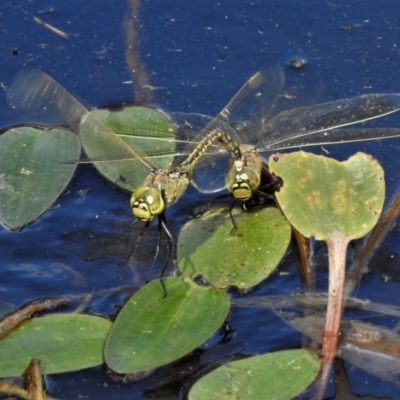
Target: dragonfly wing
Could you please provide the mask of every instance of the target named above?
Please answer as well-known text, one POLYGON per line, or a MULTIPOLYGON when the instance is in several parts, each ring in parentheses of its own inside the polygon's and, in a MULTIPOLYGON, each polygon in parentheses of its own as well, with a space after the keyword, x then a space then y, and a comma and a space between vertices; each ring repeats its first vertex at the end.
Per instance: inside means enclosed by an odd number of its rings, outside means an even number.
POLYGON ((261 127, 259 125, 261 122, 270 118, 274 111, 285 83, 285 77, 282 68, 277 67, 266 69, 262 69, 250 77, 216 118, 217 119, 223 119, 232 126, 239 132, 241 143, 253 143, 253 137, 257 134, 261 127))
MULTIPOLYGON (((398 111, 400 108, 400 94, 369 94, 341 100, 318 104, 313 106, 300 108, 284 111, 265 123, 263 127, 261 143, 257 147, 259 151, 263 151, 302 146, 306 145, 311 140, 311 136, 321 133, 322 137, 324 137, 323 133, 330 130, 373 119, 398 111)), ((359 140, 365 140, 373 138, 368 136, 366 139, 356 139, 359 140)), ((315 141, 311 144, 320 144, 315 141)), ((325 141, 322 143, 329 143, 325 141)))
POLYGON ((260 109, 257 105, 254 110, 249 110, 248 114, 250 119, 244 122, 240 128, 240 134, 242 138, 242 143, 247 143, 256 144, 262 141, 266 123, 282 112, 288 110, 311 106, 328 100, 325 88, 321 80, 313 78, 312 80, 306 75, 296 76, 289 75, 287 79, 295 82, 288 82, 290 85, 286 87, 285 81, 283 77, 277 79, 277 85, 271 88, 265 87, 263 91, 260 91, 262 98, 266 99, 267 106, 260 109))
MULTIPOLYGON (((238 144, 248 141, 244 127, 251 133, 252 129, 247 124, 254 114, 262 113, 264 118, 273 110, 285 81, 283 72, 281 68, 272 68, 259 71, 250 78, 216 117, 212 118, 197 114, 176 114, 173 118, 182 129, 183 135, 182 143, 189 144, 189 149, 195 149, 197 143, 201 142, 206 135, 214 130, 218 130, 229 136, 238 144)), ((215 193, 225 188, 225 175, 229 165, 230 156, 223 145, 216 143, 207 149, 194 168, 192 183, 200 191, 206 193, 215 193)), ((189 154, 187 146, 184 154, 189 154)), ((182 134, 177 135, 182 138, 182 134)))
POLYGON ((111 180, 124 180, 125 173, 132 169, 139 169, 140 174, 135 174, 134 182, 129 182, 132 187, 136 187, 149 170, 155 166, 146 158, 145 152, 135 145, 129 145, 125 142, 113 131, 93 114, 88 111, 82 104, 60 85, 46 74, 40 71, 29 69, 22 69, 14 80, 10 89, 7 94, 7 100, 12 107, 40 118, 45 122, 58 120, 68 124, 72 131, 79 135, 83 145, 92 143, 89 157, 94 159, 129 160, 129 162, 116 161, 113 168, 114 172, 111 180))
MULTIPOLYGON (((170 113, 169 115, 174 130, 176 151, 177 156, 174 162, 174 166, 178 165, 187 159, 187 158, 192 152, 194 148, 198 145, 202 138, 200 138, 199 132, 202 132, 209 122, 212 121, 212 117, 203 114, 178 112, 176 113, 170 113)), ((216 151, 218 146, 216 143, 214 151, 216 151)), ((209 152, 213 152, 211 148, 209 152)))
MULTIPOLYGON (((306 137, 307 138, 302 137, 284 143, 280 146, 276 144, 263 151, 272 150, 274 151, 297 147, 305 147, 317 145, 324 145, 345 143, 372 140, 377 140, 398 137, 400 137, 400 128, 348 128, 346 129, 335 129, 319 132, 306 137)), ((262 149, 258 150, 262 152, 262 149)))
POLYGON ((104 152, 103 144, 110 148, 108 155, 102 162, 93 162, 97 169, 105 176, 119 186, 132 191, 143 181, 149 172, 149 168, 166 169, 170 168, 174 159, 175 149, 174 133, 170 120, 162 113, 152 108, 131 106, 118 111, 102 110, 94 110, 90 114, 112 129, 118 139, 118 143, 109 144, 109 138, 105 137, 105 143, 100 143, 97 136, 92 135, 89 129, 86 136, 81 130, 81 137, 85 151, 89 158, 93 160, 99 160, 96 156, 104 152), (121 140, 131 148, 140 149, 141 153, 146 156, 147 169, 140 160, 129 155, 127 159, 121 159, 119 150, 121 140), (113 154, 115 158, 111 158, 113 154))

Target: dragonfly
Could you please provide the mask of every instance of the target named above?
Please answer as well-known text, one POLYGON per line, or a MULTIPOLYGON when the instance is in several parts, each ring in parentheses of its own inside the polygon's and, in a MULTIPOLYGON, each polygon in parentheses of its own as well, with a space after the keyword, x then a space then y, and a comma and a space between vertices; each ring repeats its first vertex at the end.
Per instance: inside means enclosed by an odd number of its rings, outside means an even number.
POLYGON ((297 101, 302 101, 301 96, 283 92, 285 78, 282 68, 271 68, 258 71, 247 81, 225 109, 220 114, 220 118, 224 118, 226 123, 234 126, 240 138, 237 144, 240 150, 237 157, 232 159, 230 167, 222 183, 217 184, 211 191, 201 187, 204 192, 216 192, 226 188, 236 199, 248 204, 256 195, 262 197, 272 197, 266 190, 280 185, 280 181, 269 173, 268 167, 261 157, 261 153, 300 147, 381 139, 400 136, 400 129, 392 128, 346 128, 347 126, 391 114, 400 110, 400 94, 395 93, 383 94, 367 94, 339 100, 293 108, 297 101), (231 114, 231 109, 236 112, 231 114))
MULTIPOLYGON (((239 150, 227 132, 235 130, 227 126, 223 126, 223 121, 208 119, 207 126, 203 128, 197 139, 191 142, 186 137, 184 141, 188 150, 177 154, 184 155, 185 159, 177 165, 166 168, 159 167, 160 160, 164 160, 164 154, 154 151, 151 157, 140 147, 131 142, 128 144, 98 117, 95 112, 90 112, 73 96, 50 76, 38 70, 24 69, 15 78, 7 95, 7 101, 12 107, 34 115, 45 121, 67 123, 71 130, 79 136, 82 143, 91 140, 95 142, 95 152, 89 159, 70 161, 80 163, 106 163, 133 161, 135 169, 140 166, 138 173, 133 175, 131 184, 135 185, 130 201, 131 210, 138 220, 146 222, 128 259, 129 259, 139 243, 144 231, 154 218, 158 217, 159 232, 165 232, 173 249, 173 238, 166 225, 165 210, 179 199, 189 185, 193 171, 197 162, 207 150, 217 142, 222 144, 225 152, 232 153, 232 158, 238 158, 239 150), (146 174, 143 180, 143 170, 146 174)), ((159 234, 157 247, 154 261, 149 273, 150 278, 160 248, 161 234, 159 234)), ((150 130, 157 130, 158 126, 150 126, 150 130)), ((178 113, 175 118, 178 122, 181 117, 178 113)), ((160 276, 162 277, 165 271, 165 264, 160 276)), ((187 127, 184 135, 189 136, 187 127)), ((120 180, 126 180, 121 175, 120 180)), ((165 140, 171 140, 170 136, 165 140)))

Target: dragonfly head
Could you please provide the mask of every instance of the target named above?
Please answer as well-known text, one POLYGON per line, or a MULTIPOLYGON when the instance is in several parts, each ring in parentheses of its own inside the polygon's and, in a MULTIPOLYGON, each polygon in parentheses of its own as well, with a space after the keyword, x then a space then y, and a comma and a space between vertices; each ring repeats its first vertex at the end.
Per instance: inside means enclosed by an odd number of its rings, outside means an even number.
POLYGON ((260 184, 260 176, 252 168, 246 167, 242 167, 240 171, 235 168, 231 168, 225 178, 225 184, 227 189, 232 193, 234 197, 240 200, 245 201, 251 198, 253 194, 258 188, 260 184))
POLYGON ((132 195, 130 202, 131 207, 134 215, 139 219, 147 222, 152 221, 155 216, 160 214, 164 211, 165 207, 164 201, 160 192, 154 188, 142 187, 135 190, 132 195))

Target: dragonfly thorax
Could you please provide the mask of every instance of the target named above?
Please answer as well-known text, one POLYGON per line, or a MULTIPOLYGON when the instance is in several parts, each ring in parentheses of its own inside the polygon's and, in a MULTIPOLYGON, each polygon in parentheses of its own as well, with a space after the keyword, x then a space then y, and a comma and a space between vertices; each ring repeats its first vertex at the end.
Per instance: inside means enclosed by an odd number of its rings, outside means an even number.
POLYGON ((190 182, 191 178, 190 171, 177 167, 170 170, 160 170, 154 179, 152 186, 158 190, 163 193, 165 202, 167 207, 175 203, 183 194, 187 188, 190 182))
POLYGON ((139 219, 147 222, 153 220, 154 217, 160 214, 164 211, 165 207, 161 192, 154 188, 144 187, 140 187, 133 192, 130 202, 133 214, 139 219))

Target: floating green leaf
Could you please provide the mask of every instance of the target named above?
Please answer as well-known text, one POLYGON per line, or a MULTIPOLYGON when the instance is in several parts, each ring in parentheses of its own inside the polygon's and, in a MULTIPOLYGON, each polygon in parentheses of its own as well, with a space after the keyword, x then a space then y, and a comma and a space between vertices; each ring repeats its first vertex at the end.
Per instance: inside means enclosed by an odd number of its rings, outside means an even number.
POLYGON ((322 348, 322 372, 315 398, 322 398, 325 392, 338 346, 341 316, 343 307, 343 292, 345 277, 345 267, 347 247, 351 239, 360 238, 369 232, 377 222, 383 206, 385 190, 384 173, 379 163, 369 155, 358 153, 343 162, 303 152, 283 155, 277 154, 270 157, 269 165, 272 172, 283 179, 283 186, 276 196, 283 211, 292 225, 306 237, 314 236, 318 240, 326 240, 329 256, 329 278, 328 301, 322 348))
POLYGON ((166 169, 170 167, 174 159, 175 143, 174 131, 168 118, 160 112, 151 108, 130 106, 119 111, 99 110, 92 111, 91 114, 101 121, 119 136, 116 138, 112 135, 89 129, 90 124, 84 125, 85 128, 80 130, 81 143, 89 159, 102 160, 93 163, 100 173, 112 182, 125 189, 132 191, 143 181, 149 172, 149 168, 142 164, 142 162, 135 158, 123 159, 122 154, 126 157, 126 153, 121 146, 119 138, 126 143, 142 150, 141 154, 148 155, 157 167, 166 169))
POLYGON ((33 319, 23 323, 13 332, 0 341, 0 377, 20 376, 29 364, 32 358, 40 359, 43 373, 48 374, 79 370, 102 364, 103 360, 103 353, 105 341, 112 324, 106 319, 94 316, 78 314, 58 314, 33 319))
POLYGON ((383 206, 385 190, 384 173, 382 168, 378 162, 370 156, 363 153, 358 153, 342 163, 333 159, 308 153, 302 152, 272 155, 269 160, 269 165, 272 172, 284 180, 283 186, 276 196, 285 215, 291 223, 306 237, 314 236, 318 240, 325 240, 334 235, 338 235, 348 238, 360 238, 369 232, 378 220, 383 206))
POLYGON ((61 164, 65 162, 77 159, 80 155, 80 146, 78 138, 72 132, 62 129, 53 129, 46 131, 32 127, 21 127, 11 129, 0 136, 0 220, 11 229, 19 229, 33 221, 48 209, 70 182, 77 164, 61 164))
POLYGON ((225 292, 209 287, 199 286, 192 282, 186 281, 180 277, 169 277, 164 280, 167 292, 166 298, 163 289, 159 280, 152 281, 137 292, 122 309, 115 322, 106 343, 105 352, 105 358, 109 367, 120 373, 131 373, 148 370, 167 364, 185 355, 206 341, 221 325, 226 317, 229 310, 229 297, 225 292))
POLYGON ((316 377, 320 369, 320 363, 316 354, 306 350, 298 349, 277 352, 248 358, 243 360, 227 363, 215 370, 198 381, 192 388, 189 394, 189 400, 218 400, 257 399, 280 400, 289 400, 307 388, 316 377))
POLYGON ((257 284, 263 280, 276 268, 286 251, 291 235, 291 227, 280 211, 274 208, 266 208, 256 211, 235 213, 234 218, 238 228, 231 236, 233 226, 227 209, 214 210, 206 214, 200 219, 193 219, 184 226, 179 235, 177 256, 180 269, 183 275, 192 278, 199 274, 204 275, 213 286, 223 288, 230 286, 235 286, 241 289, 247 289, 257 284))

